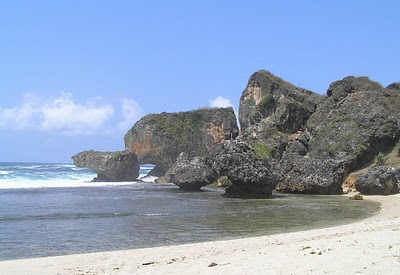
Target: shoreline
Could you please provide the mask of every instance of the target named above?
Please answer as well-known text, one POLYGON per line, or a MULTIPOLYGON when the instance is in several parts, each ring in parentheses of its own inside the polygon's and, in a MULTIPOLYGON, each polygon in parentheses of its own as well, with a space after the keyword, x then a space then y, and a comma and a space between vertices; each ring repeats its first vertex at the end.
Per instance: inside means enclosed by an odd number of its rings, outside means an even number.
MULTIPOLYGON (((364 196, 365 199, 381 203, 381 212, 369 218, 340 226, 256 237, 169 246, 81 254, 1 261, 0 266, 0 274, 24 274, 29 273, 52 274, 70 274, 137 273, 144 274, 221 273, 244 274, 254 273, 283 274, 307 274, 336 273, 341 272, 371 274, 369 273, 394 274, 400 272, 400 194, 388 196, 364 196)), ((346 198, 352 194, 345 194, 346 198)))

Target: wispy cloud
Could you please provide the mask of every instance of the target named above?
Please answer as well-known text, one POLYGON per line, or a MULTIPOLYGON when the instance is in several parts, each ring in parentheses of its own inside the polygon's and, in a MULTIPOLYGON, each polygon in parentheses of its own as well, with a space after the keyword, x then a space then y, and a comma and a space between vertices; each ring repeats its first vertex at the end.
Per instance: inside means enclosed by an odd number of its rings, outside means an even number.
POLYGON ((135 122, 143 115, 143 111, 140 105, 135 101, 131 99, 124 98, 122 101, 121 109, 122 113, 122 119, 119 124, 119 128, 122 130, 128 130, 128 128, 132 127, 135 122))
POLYGON ((230 100, 221 96, 219 96, 213 99, 209 100, 210 106, 211 107, 218 107, 220 108, 233 107, 233 105, 230 100))
POLYGON ((33 130, 53 133, 65 135, 84 135, 105 134, 115 132, 113 129, 126 130, 138 119, 142 112, 141 108, 134 100, 128 99, 123 99, 121 105, 116 107, 108 103, 106 103, 100 98, 95 98, 87 100, 83 102, 77 102, 73 97, 71 93, 66 93, 62 92, 59 96, 51 99, 45 99, 34 94, 25 94, 20 105, 11 107, 0 107, 0 128, 6 129, 23 130, 33 130))

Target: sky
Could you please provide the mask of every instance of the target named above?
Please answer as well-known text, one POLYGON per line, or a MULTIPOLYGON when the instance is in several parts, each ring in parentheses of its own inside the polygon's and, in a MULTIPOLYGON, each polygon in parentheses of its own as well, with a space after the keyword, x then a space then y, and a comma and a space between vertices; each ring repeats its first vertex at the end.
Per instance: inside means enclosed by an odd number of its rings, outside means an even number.
POLYGON ((185 111, 202 107, 221 107, 232 106, 237 110, 240 96, 251 74, 259 69, 265 69, 296 85, 324 95, 330 83, 349 75, 367 76, 385 86, 400 79, 400 15, 400 2, 358 0, 334 1, 233 1, 152 1, 108 1, 94 0, 36 1, 1 0, 0 8, 0 162, 56 162, 71 163, 71 155, 86 149, 109 151, 124 149, 123 136, 139 118, 149 113, 185 111))

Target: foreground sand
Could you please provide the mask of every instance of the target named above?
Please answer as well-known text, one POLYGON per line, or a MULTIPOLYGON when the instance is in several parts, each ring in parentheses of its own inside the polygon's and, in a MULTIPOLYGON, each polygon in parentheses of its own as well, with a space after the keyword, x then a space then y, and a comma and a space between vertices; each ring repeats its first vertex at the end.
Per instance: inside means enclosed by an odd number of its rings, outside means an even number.
POLYGON ((365 274, 400 274, 400 194, 386 197, 372 196, 367 199, 381 202, 382 210, 378 215, 356 223, 331 228, 242 239, 163 247, 63 256, 7 261, 0 262, 0 274, 109 274, 113 273, 130 274, 214 274, 365 274))

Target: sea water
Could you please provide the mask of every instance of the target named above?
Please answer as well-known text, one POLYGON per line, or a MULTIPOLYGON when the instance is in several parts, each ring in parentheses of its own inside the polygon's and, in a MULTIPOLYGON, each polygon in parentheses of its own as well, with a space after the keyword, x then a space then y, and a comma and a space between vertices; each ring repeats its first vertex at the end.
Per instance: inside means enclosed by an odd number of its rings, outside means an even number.
MULTIPOLYGON (((203 192, 182 192, 174 184, 159 184, 151 182, 111 182, 105 183, 89 182, 96 175, 88 169, 78 168, 70 164, 0 163, 0 260, 13 259, 139 248, 255 236, 325 227, 352 222, 372 215, 379 210, 379 204, 366 201, 352 201, 342 196, 323 196, 275 194, 273 199, 261 200, 252 200, 230 199, 222 197, 223 189, 203 187, 203 192)), ((154 166, 141 166, 140 177, 144 177, 154 166)))

